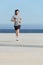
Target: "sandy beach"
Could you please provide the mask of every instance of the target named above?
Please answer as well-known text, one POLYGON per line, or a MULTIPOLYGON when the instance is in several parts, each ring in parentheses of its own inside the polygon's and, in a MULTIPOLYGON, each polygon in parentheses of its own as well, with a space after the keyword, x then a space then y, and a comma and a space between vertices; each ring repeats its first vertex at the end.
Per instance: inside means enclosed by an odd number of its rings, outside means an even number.
POLYGON ((21 33, 19 37, 21 39, 18 41, 16 41, 16 38, 15 33, 0 33, 0 65, 43 65, 43 33, 21 33))

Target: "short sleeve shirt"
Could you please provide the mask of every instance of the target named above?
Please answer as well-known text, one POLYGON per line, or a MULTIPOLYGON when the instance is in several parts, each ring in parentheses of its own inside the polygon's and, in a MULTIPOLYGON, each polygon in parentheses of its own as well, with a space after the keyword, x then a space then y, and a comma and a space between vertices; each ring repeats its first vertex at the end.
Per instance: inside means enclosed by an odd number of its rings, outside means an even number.
POLYGON ((21 25, 21 19, 20 21, 21 17, 20 15, 14 15, 14 17, 16 20, 14 23, 15 26, 21 25))

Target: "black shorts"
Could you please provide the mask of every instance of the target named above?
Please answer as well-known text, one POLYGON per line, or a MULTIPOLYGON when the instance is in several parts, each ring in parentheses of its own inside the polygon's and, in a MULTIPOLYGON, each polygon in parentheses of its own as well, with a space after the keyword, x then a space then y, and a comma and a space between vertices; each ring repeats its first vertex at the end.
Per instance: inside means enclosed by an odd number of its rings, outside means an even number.
POLYGON ((17 25, 19 26, 14 26, 15 30, 20 29, 21 25, 17 25))

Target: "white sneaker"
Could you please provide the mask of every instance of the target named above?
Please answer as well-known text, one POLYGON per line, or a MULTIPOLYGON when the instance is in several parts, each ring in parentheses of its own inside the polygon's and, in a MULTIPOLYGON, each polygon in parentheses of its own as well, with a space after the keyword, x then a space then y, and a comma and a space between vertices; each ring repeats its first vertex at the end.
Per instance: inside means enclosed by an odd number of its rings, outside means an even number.
POLYGON ((17 38, 16 41, 19 41, 19 38, 17 38))

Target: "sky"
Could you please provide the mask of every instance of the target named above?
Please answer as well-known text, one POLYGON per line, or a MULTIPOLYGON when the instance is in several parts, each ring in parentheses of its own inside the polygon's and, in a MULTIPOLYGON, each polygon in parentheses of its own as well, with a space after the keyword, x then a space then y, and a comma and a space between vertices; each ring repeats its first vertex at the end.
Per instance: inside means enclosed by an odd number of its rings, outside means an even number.
POLYGON ((12 21, 11 23, 11 18, 14 14, 15 9, 19 9, 20 11, 20 13, 22 17, 22 24, 25 25, 43 25, 43 0, 0 0, 0 25, 3 24, 7 25, 5 24, 11 25, 9 24, 13 25, 12 21))

